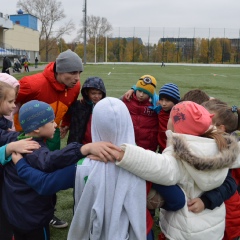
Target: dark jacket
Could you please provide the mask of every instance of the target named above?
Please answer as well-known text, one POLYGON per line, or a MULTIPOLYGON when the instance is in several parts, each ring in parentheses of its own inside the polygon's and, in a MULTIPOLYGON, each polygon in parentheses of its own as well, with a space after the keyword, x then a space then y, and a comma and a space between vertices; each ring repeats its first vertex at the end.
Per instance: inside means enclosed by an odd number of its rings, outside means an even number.
POLYGON ((5 70, 11 67, 12 65, 10 59, 8 57, 4 57, 3 60, 3 69, 5 70))
POLYGON ((81 93, 84 99, 75 101, 73 105, 69 108, 68 115, 70 119, 70 123, 69 134, 68 138, 67 143, 75 142, 82 143, 84 136, 86 132, 87 124, 90 118, 94 106, 92 102, 91 102, 86 94, 86 89, 89 88, 93 88, 99 90, 103 92, 103 98, 107 97, 106 96, 106 90, 103 82, 101 78, 95 77, 89 77, 84 83, 82 87, 81 92, 81 93))
MULTIPOLYGON (((26 231, 28 231, 46 226, 50 221, 54 213, 54 209, 56 202, 56 196, 55 194, 48 196, 41 196, 30 187, 22 180, 18 176, 14 163, 10 161, 4 168, 3 201, 2 205, 9 222, 16 227, 26 231)), ((71 165, 75 163, 84 156, 81 154, 80 149, 81 145, 78 143, 72 143, 60 150, 49 151, 43 139, 33 139, 39 142, 42 147, 30 154, 24 156, 27 162, 33 167, 43 171, 50 172, 60 168, 71 165)))

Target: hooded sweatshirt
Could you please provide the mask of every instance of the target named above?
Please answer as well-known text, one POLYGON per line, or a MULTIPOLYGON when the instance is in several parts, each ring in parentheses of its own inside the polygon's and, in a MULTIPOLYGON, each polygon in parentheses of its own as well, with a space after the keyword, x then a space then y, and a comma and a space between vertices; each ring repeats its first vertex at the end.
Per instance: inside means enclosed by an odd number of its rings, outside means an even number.
MULTIPOLYGON (((69 231, 68 236, 69 240, 81 239, 82 240, 94 239, 115 240, 122 240, 126 239, 137 240, 146 239, 146 186, 145 181, 126 171, 118 167, 113 163, 106 164, 86 158, 81 165, 77 166, 75 185, 75 211, 69 231)), ((108 97, 98 102, 93 111, 92 124, 92 138, 93 142, 100 141, 108 141, 119 146, 123 141, 131 144, 135 144, 134 131, 132 122, 127 107, 118 99, 108 97)))

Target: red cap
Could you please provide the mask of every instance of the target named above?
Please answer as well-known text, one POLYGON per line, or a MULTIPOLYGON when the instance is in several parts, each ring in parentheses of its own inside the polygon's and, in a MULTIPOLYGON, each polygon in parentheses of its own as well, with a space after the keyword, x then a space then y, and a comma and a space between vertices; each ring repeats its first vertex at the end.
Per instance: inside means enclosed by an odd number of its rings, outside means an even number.
POLYGON ((206 132, 212 124, 212 119, 214 115, 215 114, 210 114, 204 107, 194 102, 188 101, 184 101, 175 105, 172 109, 170 115, 171 120, 174 127, 174 132, 179 133, 187 134, 191 135, 200 136, 206 132))

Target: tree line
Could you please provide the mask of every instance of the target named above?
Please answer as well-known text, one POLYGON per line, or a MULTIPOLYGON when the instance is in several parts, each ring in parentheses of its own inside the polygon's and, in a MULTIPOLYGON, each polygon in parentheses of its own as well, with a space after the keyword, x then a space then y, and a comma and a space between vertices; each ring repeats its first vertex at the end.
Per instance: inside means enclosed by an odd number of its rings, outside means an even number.
MULTIPOLYGON (((154 44, 144 44, 141 39, 136 37, 128 38, 113 38, 104 36, 111 36, 112 27, 106 18, 97 16, 87 16, 87 21, 86 32, 87 36, 86 49, 87 54, 86 57, 87 62, 151 62, 157 63, 162 61, 170 63, 227 63, 236 64, 240 63, 240 39, 216 38, 186 38, 184 43, 177 40, 172 41, 171 38, 163 39, 159 39, 159 42, 154 44)), ((26 12, 31 14, 37 17, 41 23, 40 32, 40 53, 42 61, 54 61, 59 53, 69 48, 77 53, 80 57, 84 57, 84 42, 80 42, 84 37, 84 20, 81 21, 79 30, 77 30, 77 37, 70 43, 66 43, 63 36, 68 35, 75 30, 75 26, 71 20, 63 24, 59 28, 55 28, 56 23, 63 20, 66 17, 60 1, 54 0, 19 0, 17 6, 22 8, 26 12)))

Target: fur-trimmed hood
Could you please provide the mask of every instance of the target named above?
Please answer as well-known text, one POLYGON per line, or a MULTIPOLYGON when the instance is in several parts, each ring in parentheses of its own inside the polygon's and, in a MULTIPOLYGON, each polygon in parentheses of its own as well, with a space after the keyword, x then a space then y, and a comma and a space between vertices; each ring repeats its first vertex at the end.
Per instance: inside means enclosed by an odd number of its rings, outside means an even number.
POLYGON ((231 167, 237 158, 240 153, 240 149, 237 142, 236 138, 225 134, 224 138, 226 139, 228 147, 222 151, 215 155, 211 156, 207 155, 208 156, 199 155, 198 152, 194 151, 194 152, 190 149, 187 141, 186 138, 187 135, 181 134, 173 134, 171 140, 172 146, 173 144, 174 154, 175 158, 186 162, 191 166, 197 169, 198 170, 214 170, 231 167))

